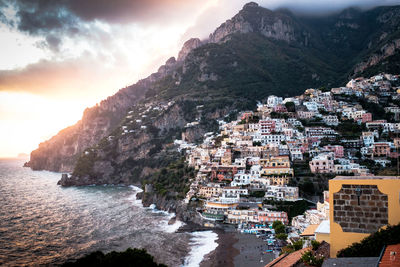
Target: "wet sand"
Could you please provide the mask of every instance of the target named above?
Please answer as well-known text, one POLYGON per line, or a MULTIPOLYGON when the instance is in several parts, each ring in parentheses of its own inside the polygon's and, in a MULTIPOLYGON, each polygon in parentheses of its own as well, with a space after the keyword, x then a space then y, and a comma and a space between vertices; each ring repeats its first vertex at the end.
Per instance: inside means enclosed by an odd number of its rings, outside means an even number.
POLYGON ((200 265, 202 267, 215 267, 217 266, 226 267, 236 266, 240 267, 249 266, 260 267, 265 265, 274 259, 274 253, 261 253, 267 249, 266 241, 265 243, 262 238, 258 238, 254 235, 248 234, 241 234, 235 231, 229 230, 214 230, 218 235, 218 241, 217 239, 218 246, 214 251, 205 256, 200 265), (260 262, 261 258, 263 262, 260 262))
POLYGON ((217 239, 218 246, 216 249, 204 257, 204 258, 200 265, 202 267, 215 267, 219 266, 224 267, 230 267, 234 266, 234 257, 240 253, 234 246, 234 245, 238 240, 235 232, 231 232, 222 230, 214 230, 218 235, 218 241, 217 239))

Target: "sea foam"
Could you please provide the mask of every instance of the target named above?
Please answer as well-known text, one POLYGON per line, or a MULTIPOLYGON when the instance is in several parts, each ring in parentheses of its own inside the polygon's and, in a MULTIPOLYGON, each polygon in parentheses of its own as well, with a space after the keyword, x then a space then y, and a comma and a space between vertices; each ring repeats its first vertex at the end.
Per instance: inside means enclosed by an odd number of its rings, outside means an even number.
POLYGON ((128 186, 133 189, 131 190, 135 191, 134 192, 128 199, 133 202, 134 205, 139 207, 143 208, 142 200, 141 199, 137 199, 137 194, 142 192, 144 191, 140 188, 132 185, 128 186))
POLYGON ((200 264, 203 260, 205 256, 217 248, 218 244, 216 241, 218 239, 218 235, 212 231, 202 231, 200 232, 193 232, 190 245, 191 245, 191 250, 186 258, 184 262, 183 267, 195 267, 200 266, 200 264))
POLYGON ((137 193, 143 192, 144 191, 140 188, 132 185, 130 187, 133 189, 134 193, 129 198, 134 204, 134 205, 149 211, 154 214, 158 214, 162 215, 162 217, 160 221, 160 226, 162 230, 163 231, 167 233, 175 233, 180 227, 184 225, 184 223, 178 220, 176 220, 173 224, 169 224, 169 221, 177 215, 174 213, 170 213, 166 211, 159 210, 157 209, 155 204, 152 204, 148 207, 144 207, 141 200, 136 198, 137 193))

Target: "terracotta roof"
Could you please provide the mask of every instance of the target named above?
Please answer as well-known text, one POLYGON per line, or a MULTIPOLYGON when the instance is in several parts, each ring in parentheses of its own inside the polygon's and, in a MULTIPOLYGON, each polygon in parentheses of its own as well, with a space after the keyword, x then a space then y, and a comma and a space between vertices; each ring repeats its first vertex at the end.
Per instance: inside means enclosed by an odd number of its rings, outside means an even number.
POLYGON ((265 266, 266 267, 290 267, 296 264, 300 259, 303 253, 311 249, 311 248, 307 247, 309 248, 304 248, 302 249, 289 254, 284 254, 274 260, 265 266))
POLYGON ((315 234, 315 232, 319 225, 317 224, 312 224, 308 226, 303 232, 303 233, 300 234, 300 236, 310 236, 315 234))
POLYGON ((379 267, 400 267, 400 243, 398 244, 392 245, 388 245, 386 248, 382 257, 379 264, 379 267))

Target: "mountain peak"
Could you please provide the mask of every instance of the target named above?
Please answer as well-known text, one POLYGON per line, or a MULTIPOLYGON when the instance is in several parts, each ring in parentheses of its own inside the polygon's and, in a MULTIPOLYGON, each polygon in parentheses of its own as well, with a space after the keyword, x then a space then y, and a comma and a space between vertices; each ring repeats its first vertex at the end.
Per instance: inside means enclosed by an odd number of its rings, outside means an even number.
POLYGON ((250 3, 246 3, 243 7, 243 9, 250 8, 259 7, 259 5, 257 3, 253 2, 248 2, 250 3))
POLYGON ((228 20, 215 30, 209 37, 209 42, 216 43, 224 42, 230 39, 229 35, 236 33, 246 33, 253 32, 258 33, 268 38, 285 41, 289 43, 297 39, 295 30, 296 26, 296 21, 289 15, 284 12, 272 11, 266 8, 260 6, 254 2, 246 3, 241 11, 232 18, 228 20))
POLYGON ((184 44, 178 55, 178 61, 182 61, 185 59, 189 52, 198 47, 201 46, 202 43, 200 39, 198 38, 192 38, 188 40, 184 43, 184 44))

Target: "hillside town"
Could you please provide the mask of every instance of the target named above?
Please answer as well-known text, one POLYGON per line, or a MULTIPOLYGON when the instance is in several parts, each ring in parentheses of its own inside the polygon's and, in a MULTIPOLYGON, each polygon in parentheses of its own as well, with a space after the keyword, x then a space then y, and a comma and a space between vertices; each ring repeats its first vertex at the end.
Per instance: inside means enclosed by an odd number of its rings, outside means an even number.
POLYGON ((381 74, 368 78, 359 78, 351 80, 346 86, 329 90, 325 88, 306 90, 301 96, 286 98, 270 95, 265 103, 259 103, 256 110, 240 113, 237 120, 229 122, 219 121, 220 129, 219 134, 207 133, 203 143, 197 145, 186 143, 184 139, 175 141, 179 148, 187 151, 187 164, 197 170, 197 176, 191 183, 189 191, 186 196, 186 202, 199 201, 201 205, 200 212, 204 219, 213 222, 222 222, 235 225, 242 233, 269 234, 268 242, 269 248, 276 248, 275 232, 271 228, 272 222, 279 221, 289 226, 282 240, 290 243, 303 237, 311 237, 320 241, 330 241, 323 239, 330 234, 330 206, 328 181, 337 176, 352 179, 359 177, 370 179, 382 175, 398 175, 398 149, 400 145, 400 111, 399 104, 400 96, 399 75, 381 74), (289 210, 302 200, 308 205, 296 214, 289 210), (290 209, 280 209, 284 205, 290 209))

